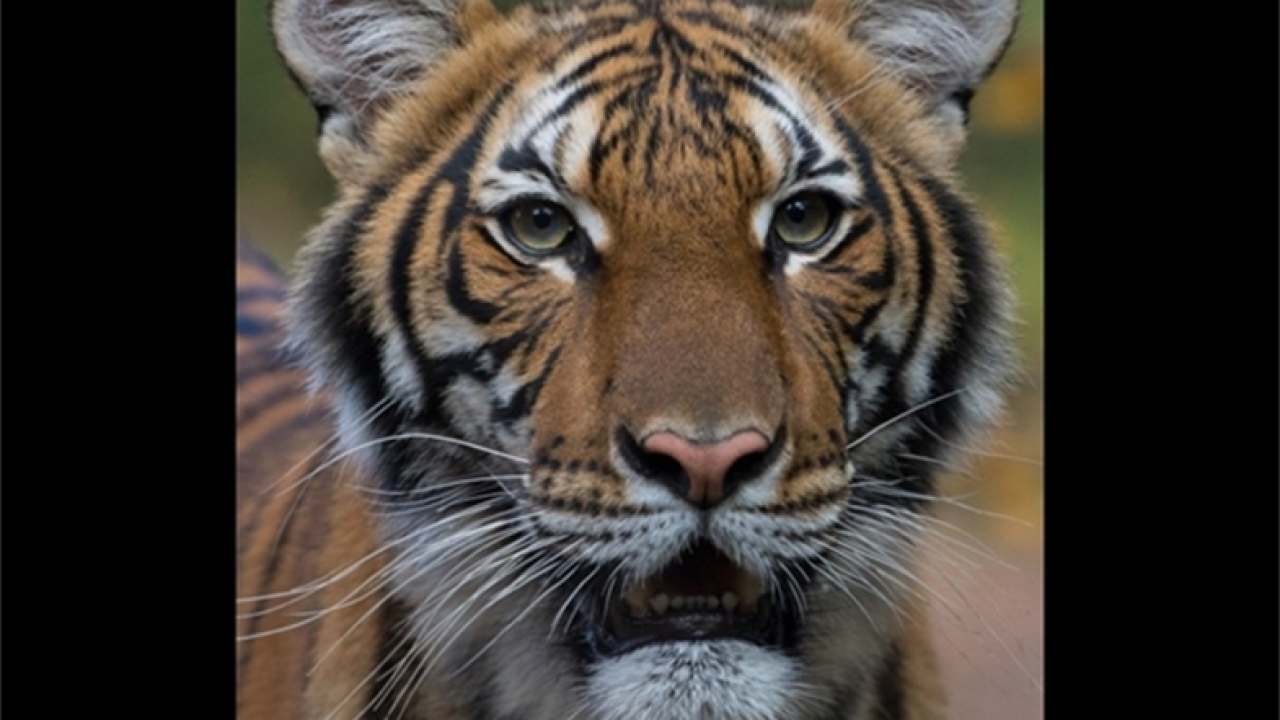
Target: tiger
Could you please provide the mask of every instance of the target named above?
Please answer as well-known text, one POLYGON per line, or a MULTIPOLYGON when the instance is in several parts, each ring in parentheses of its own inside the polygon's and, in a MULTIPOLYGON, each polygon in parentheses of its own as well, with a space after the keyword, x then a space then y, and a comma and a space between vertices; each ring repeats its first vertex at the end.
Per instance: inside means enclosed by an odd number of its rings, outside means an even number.
POLYGON ((782 5, 744 0, 551 0, 500 10, 486 0, 274 0, 270 23, 281 59, 318 114, 318 153, 335 182, 335 199, 300 251, 290 278, 243 243, 237 246, 237 711, 239 718, 477 720, 920 720, 945 717, 946 705, 929 636, 929 608, 917 586, 922 524, 938 494, 938 473, 996 425, 1015 373, 1010 282, 990 227, 957 177, 972 95, 1004 54, 1019 15, 1016 0, 820 0, 782 5))

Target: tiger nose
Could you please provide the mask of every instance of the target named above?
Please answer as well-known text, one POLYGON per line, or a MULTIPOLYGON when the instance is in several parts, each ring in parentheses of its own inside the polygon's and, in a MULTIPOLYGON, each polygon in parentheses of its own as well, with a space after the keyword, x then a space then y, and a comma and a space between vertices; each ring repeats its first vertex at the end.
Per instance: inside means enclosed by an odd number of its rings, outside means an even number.
POLYGON ((770 447, 769 439, 758 431, 745 430, 722 440, 706 443, 692 442, 674 432, 666 431, 651 434, 641 444, 641 448, 650 455, 664 456, 673 460, 683 469, 683 478, 680 473, 664 475, 663 480, 674 490, 694 506, 706 508, 716 505, 729 495, 744 478, 745 473, 729 472, 735 464, 753 455, 759 457, 770 447))

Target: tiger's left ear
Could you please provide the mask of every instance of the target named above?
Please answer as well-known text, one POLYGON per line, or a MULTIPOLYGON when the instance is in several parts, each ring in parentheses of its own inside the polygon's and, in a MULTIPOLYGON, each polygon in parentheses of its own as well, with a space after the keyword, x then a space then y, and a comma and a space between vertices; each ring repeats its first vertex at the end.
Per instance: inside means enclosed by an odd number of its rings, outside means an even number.
POLYGON ((946 120, 962 125, 967 119, 969 101, 978 85, 991 73, 1010 42, 1017 21, 1019 0, 815 0, 814 11, 833 22, 845 26, 851 38, 861 43, 891 68, 910 86, 918 90, 946 120))

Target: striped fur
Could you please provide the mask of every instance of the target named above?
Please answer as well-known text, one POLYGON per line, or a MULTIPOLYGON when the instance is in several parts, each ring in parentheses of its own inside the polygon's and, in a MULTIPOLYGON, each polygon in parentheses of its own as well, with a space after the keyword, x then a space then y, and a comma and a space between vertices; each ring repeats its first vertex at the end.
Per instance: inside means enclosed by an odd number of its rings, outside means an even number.
POLYGON ((482 0, 278 0, 273 16, 283 56, 324 117, 320 147, 340 195, 303 250, 284 322, 280 279, 246 250, 239 251, 238 397, 240 622, 238 709, 242 718, 430 718, 434 720, 849 720, 941 717, 941 706, 913 562, 937 467, 994 419, 1010 364, 1007 288, 982 220, 958 188, 952 169, 963 142, 963 101, 995 62, 1011 29, 1014 7, 996 0, 954 3, 819 0, 813 7, 787 10, 721 0, 605 0, 525 5, 502 17, 482 0), (787 652, 736 640, 658 644, 610 658, 585 652, 585 606, 658 572, 696 542, 707 542, 762 579, 798 619, 787 652), (667 431, 701 444, 749 430, 778 450, 718 506, 696 508, 637 466, 626 439, 667 431), (577 229, 568 244, 546 255, 521 246, 502 218, 528 200, 562 207, 577 229), (790 248, 769 228, 784 205, 805 192, 827 198, 835 221, 824 241, 790 248))

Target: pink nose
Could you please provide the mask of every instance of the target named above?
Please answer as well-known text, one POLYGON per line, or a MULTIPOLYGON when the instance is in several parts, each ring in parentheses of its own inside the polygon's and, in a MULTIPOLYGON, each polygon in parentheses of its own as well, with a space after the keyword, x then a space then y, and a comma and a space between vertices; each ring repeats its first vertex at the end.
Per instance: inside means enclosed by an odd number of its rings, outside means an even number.
POLYGON ((719 503, 726 495, 726 476, 731 466, 740 459, 751 454, 764 452, 769 447, 769 440, 762 434, 752 429, 738 433, 726 439, 710 443, 693 443, 672 432, 666 431, 656 433, 646 438, 640 446, 648 453, 664 455, 676 461, 684 470, 688 478, 686 499, 695 506, 708 507, 719 503))

